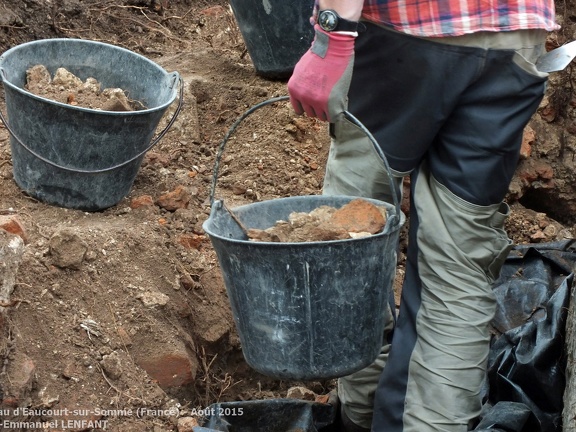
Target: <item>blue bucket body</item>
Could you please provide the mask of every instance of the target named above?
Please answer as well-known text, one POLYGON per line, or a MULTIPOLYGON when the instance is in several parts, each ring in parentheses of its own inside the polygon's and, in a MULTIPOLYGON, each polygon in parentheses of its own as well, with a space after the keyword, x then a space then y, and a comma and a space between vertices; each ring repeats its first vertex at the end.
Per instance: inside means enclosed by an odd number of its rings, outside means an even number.
POLYGON ((4 85, 9 126, 14 135, 10 139, 15 181, 28 194, 48 204, 91 211, 101 210, 116 204, 129 193, 142 161, 144 155, 124 164, 147 148, 162 117, 177 95, 177 74, 167 72, 151 61, 126 49, 98 42, 73 39, 46 39, 19 45, 0 55, 0 77, 4 85), (69 105, 34 95, 24 89, 27 69, 39 64, 46 66, 52 75, 62 66, 83 80, 92 77, 102 83, 102 89, 111 87, 124 89, 130 98, 143 103, 146 109, 132 112, 102 111, 69 105), (28 151, 21 143, 33 151, 36 155, 28 151))
MULTIPOLYGON (((359 370, 373 362, 381 349, 386 320, 385 305, 391 299, 396 263, 396 251, 403 214, 389 219, 383 232, 365 238, 319 242, 297 243, 252 242, 247 239, 240 228, 220 202, 215 202, 209 219, 203 225, 217 254, 241 342, 244 356, 248 364, 261 373, 280 379, 320 379, 344 376, 359 370)), ((279 220, 287 220, 290 213, 294 211, 307 213, 322 205, 339 208, 355 198, 328 196, 305 196, 278 199, 237 207, 234 212, 247 228, 269 228, 279 220)), ((380 201, 367 200, 386 207, 389 215, 395 213, 394 206, 380 201)))

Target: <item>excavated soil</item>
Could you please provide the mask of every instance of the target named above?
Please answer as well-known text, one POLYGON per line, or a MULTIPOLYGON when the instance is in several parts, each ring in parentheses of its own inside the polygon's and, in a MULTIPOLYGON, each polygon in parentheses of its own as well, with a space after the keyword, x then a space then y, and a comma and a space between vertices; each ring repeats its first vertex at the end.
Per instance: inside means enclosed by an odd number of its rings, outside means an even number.
MULTIPOLYGON (((288 382, 265 377, 245 364, 215 253, 201 225, 209 216, 213 168, 223 138, 236 119, 250 107, 270 98, 286 95, 286 83, 257 76, 227 1, 219 0, 177 0, 107 1, 83 0, 25 1, 5 0, 0 3, 0 52, 27 41, 57 37, 90 39, 118 45, 145 56, 170 71, 178 71, 184 82, 183 107, 175 122, 157 146, 147 154, 128 197, 109 209, 91 213, 47 205, 22 192, 12 176, 12 154, 8 131, 0 123, 0 220, 25 239, 11 294, 0 302, 0 408, 3 420, 44 422, 47 430, 62 430, 61 421, 81 419, 71 430, 149 431, 191 430, 192 418, 215 402, 283 397, 291 387, 300 385, 319 395, 332 389, 334 381, 288 382)), ((279 197, 320 194, 329 142, 326 123, 296 115, 285 100, 255 110, 235 131, 222 154, 215 194, 230 207, 279 197)), ((522 158, 508 197, 513 210, 506 228, 516 243, 534 243, 573 238, 575 201, 574 155, 576 146, 571 68, 552 76, 545 100, 525 133, 522 158)), ((558 15, 565 28, 550 38, 550 49, 571 39, 573 4, 563 3, 558 15)), ((401 242, 397 288, 403 277, 404 228, 401 242)), ((157 129, 164 128, 176 111, 174 103, 157 129)), ((2 236, 2 248, 15 240, 2 236)), ((402 209, 409 215, 407 192, 402 209)), ((3 92, 0 109, 6 116, 3 92)), ((3 430, 23 430, 5 426, 3 430)))

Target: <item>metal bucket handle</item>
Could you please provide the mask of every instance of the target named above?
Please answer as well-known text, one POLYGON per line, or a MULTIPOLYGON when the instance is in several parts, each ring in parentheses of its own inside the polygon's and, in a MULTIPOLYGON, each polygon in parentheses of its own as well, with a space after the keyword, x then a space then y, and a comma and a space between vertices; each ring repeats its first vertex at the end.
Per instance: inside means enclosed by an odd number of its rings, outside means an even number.
MULTIPOLYGON (((52 166, 62 170, 78 173, 91 174, 95 174, 107 172, 120 168, 136 160, 145 154, 155 146, 164 136, 172 126, 181 110, 183 103, 184 86, 183 81, 177 72, 172 72, 172 88, 178 80, 179 84, 179 98, 178 105, 174 114, 164 129, 153 139, 148 147, 126 161, 107 168, 92 170, 86 170, 63 166, 51 161, 33 150, 21 141, 13 131, 7 122, 0 109, 0 120, 5 126, 11 135, 19 145, 35 157, 52 166)), ((0 82, 3 82, 6 78, 4 69, 0 67, 0 82)))
MULTIPOLYGON (((222 140, 215 159, 213 174, 210 192, 210 205, 214 205, 214 199, 217 182, 220 163, 226 145, 230 137, 243 120, 255 111, 264 106, 281 101, 288 100, 290 96, 281 96, 266 100, 255 105, 239 116, 229 129, 222 140)), ((347 111, 343 113, 349 121, 361 129, 370 140, 385 166, 391 187, 394 188, 395 180, 392 174, 390 166, 384 153, 371 133, 357 118, 347 111)), ((401 216, 400 202, 396 190, 391 193, 395 210, 395 214, 391 216, 396 224, 400 224, 401 216)))

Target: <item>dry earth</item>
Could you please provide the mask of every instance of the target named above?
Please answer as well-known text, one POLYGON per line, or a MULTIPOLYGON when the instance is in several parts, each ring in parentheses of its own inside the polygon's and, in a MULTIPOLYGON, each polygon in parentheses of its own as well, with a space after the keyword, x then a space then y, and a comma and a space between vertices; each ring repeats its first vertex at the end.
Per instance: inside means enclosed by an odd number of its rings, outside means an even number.
MULTIPOLYGON (((332 381, 299 383, 272 380, 251 370, 244 362, 215 255, 201 225, 208 216, 214 162, 224 135, 239 116, 256 103, 286 94, 285 83, 257 77, 227 2, 220 0, 126 0, 122 1, 68 0, 1 0, 0 5, 0 52, 31 40, 55 37, 85 38, 115 44, 150 58, 169 71, 178 71, 184 80, 184 106, 171 130, 146 157, 128 197, 105 211, 89 213, 46 205, 24 194, 13 180, 9 134, 0 124, 0 218, 21 226, 25 240, 11 295, 0 303, 0 408, 7 419, 18 409, 87 409, 82 419, 107 420, 107 431, 187 431, 190 414, 215 402, 285 396, 289 387, 301 384, 319 394, 330 390, 332 381)), ((246 119, 229 140, 221 160, 216 192, 230 206, 279 197, 320 193, 328 144, 326 124, 296 115, 285 101, 261 108, 246 119)), ((573 237, 575 201, 574 154, 576 150, 574 103, 570 70, 554 75, 545 101, 526 132, 521 163, 508 197, 514 211, 507 225, 511 236, 518 243, 544 242, 573 237)), ((566 27, 551 38, 550 47, 573 39, 571 4, 563 2, 559 19, 566 27)), ((65 411, 48 416, 34 410, 13 420, 44 421, 67 419, 65 411)), ((164 127, 176 109, 172 106, 159 127, 164 127)), ((1 244, 4 249, 12 238, 4 236, 1 244)))

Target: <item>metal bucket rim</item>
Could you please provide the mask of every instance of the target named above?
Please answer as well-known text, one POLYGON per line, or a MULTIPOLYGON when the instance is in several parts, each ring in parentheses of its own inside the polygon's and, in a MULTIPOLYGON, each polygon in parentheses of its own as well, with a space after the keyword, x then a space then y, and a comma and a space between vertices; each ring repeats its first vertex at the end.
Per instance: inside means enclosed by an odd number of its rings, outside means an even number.
POLYGON ((387 210, 387 216, 386 223, 381 232, 364 237, 347 239, 320 241, 292 242, 271 242, 261 241, 255 242, 248 240, 238 239, 227 237, 215 233, 207 227, 214 219, 216 212, 220 211, 224 203, 218 199, 214 202, 210 216, 203 224, 203 229, 209 236, 231 244, 240 244, 274 248, 278 249, 283 248, 305 247, 325 245, 347 244, 353 242, 367 241, 384 237, 388 237, 399 229, 405 222, 406 217, 401 210, 399 217, 390 217, 391 214, 396 215, 394 205, 377 199, 356 196, 340 195, 332 195, 328 196, 318 195, 302 195, 298 196, 278 198, 247 204, 234 208, 235 211, 241 210, 253 206, 266 204, 271 202, 286 201, 294 201, 312 197, 315 198, 323 197, 330 198, 345 198, 349 202, 355 199, 362 199, 380 206, 384 205, 387 210))
POLYGON ((69 38, 52 38, 33 41, 20 44, 9 49, 0 55, 0 82, 27 97, 31 97, 42 102, 69 109, 96 114, 119 116, 125 116, 142 115, 166 109, 170 105, 173 103, 177 95, 177 85, 179 78, 178 72, 168 72, 156 63, 144 56, 122 47, 102 42, 88 40, 69 38), (99 110, 83 107, 70 105, 47 98, 36 95, 10 82, 6 77, 2 65, 5 58, 15 54, 20 50, 33 45, 45 44, 64 42, 79 45, 84 45, 103 46, 124 52, 128 55, 134 56, 147 63, 166 77, 172 77, 172 91, 169 99, 164 103, 154 107, 136 111, 128 111, 124 112, 118 111, 99 110))

